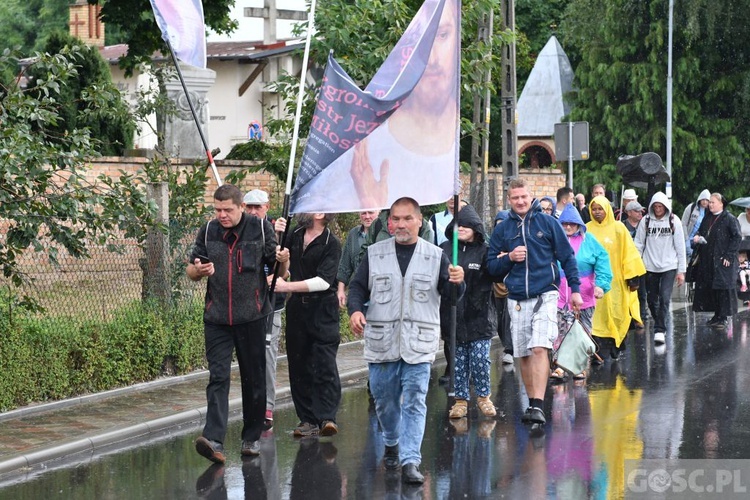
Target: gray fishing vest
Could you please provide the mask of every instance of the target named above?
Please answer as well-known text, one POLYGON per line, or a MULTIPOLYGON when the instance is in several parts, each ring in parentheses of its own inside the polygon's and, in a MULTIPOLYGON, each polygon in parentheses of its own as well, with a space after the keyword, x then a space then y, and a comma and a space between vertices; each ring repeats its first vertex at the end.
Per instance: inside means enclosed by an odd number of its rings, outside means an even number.
POLYGON ((364 332, 365 340, 364 359, 369 362, 389 362, 401 359, 410 364, 433 362, 439 346, 440 332, 440 294, 438 286, 442 254, 441 249, 419 238, 407 270, 406 275, 402 277, 396 255, 395 239, 391 238, 368 247, 370 301, 367 312, 367 321, 364 332))

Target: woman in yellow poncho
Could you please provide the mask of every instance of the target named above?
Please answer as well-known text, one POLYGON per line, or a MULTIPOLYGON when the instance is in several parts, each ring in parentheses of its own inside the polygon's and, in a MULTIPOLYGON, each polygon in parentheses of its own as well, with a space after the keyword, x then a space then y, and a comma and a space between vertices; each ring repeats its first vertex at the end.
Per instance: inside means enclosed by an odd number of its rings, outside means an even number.
POLYGON ((625 225, 615 219, 609 202, 604 196, 597 196, 588 204, 592 220, 586 224, 588 232, 594 236, 608 252, 613 276, 611 290, 598 300, 593 317, 593 333, 600 347, 605 348, 607 344, 615 344, 610 350, 611 358, 617 359, 621 345, 627 333, 632 319, 642 324, 637 292, 630 288, 629 281, 637 285, 635 278, 646 273, 643 262, 625 225))

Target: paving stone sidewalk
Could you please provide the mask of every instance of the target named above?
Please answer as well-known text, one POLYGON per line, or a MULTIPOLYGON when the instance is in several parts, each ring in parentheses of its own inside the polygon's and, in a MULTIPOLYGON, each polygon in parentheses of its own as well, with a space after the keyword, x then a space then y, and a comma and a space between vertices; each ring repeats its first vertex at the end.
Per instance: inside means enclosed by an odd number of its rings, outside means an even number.
MULTIPOLYGON (((0 414, 0 475, 80 452, 95 451, 135 438, 141 438, 192 422, 199 422, 205 415, 205 389, 209 372, 201 371, 184 376, 164 378, 156 381, 57 402, 29 406, 0 414)), ((342 382, 352 382, 367 377, 367 366, 363 359, 363 343, 359 341, 340 345, 337 361, 342 382)), ((282 402, 290 398, 287 359, 280 355, 277 368, 277 401, 282 402)), ((241 395, 238 369, 234 367, 230 395, 230 411, 241 410, 241 395)))

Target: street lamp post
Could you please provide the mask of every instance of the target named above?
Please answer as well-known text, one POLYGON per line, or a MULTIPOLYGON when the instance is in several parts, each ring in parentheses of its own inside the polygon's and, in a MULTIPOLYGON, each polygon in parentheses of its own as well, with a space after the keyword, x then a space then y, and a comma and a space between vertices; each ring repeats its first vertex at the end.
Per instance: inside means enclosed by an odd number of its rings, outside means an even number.
POLYGON ((667 80, 667 114, 666 137, 666 166, 667 172, 671 181, 672 175, 672 123, 673 119, 672 114, 672 69, 673 47, 673 14, 674 0, 669 0, 668 29, 668 57, 667 80))

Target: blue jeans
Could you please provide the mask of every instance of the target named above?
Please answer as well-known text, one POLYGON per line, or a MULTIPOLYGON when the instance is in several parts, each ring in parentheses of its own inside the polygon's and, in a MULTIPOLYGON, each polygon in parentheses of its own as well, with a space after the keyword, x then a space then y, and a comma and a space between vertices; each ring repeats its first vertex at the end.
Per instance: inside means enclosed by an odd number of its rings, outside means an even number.
POLYGON ((369 374, 370 390, 375 401, 377 415, 383 432, 385 446, 399 445, 399 453, 401 465, 412 463, 419 465, 421 461, 421 445, 425 429, 426 415, 426 399, 431 367, 430 363, 409 364, 402 360, 393 362, 369 364, 369 374))
POLYGON ((672 292, 677 271, 676 269, 658 273, 647 272, 646 277, 647 300, 650 311, 654 321, 654 332, 666 332, 666 320, 669 312, 672 292))

